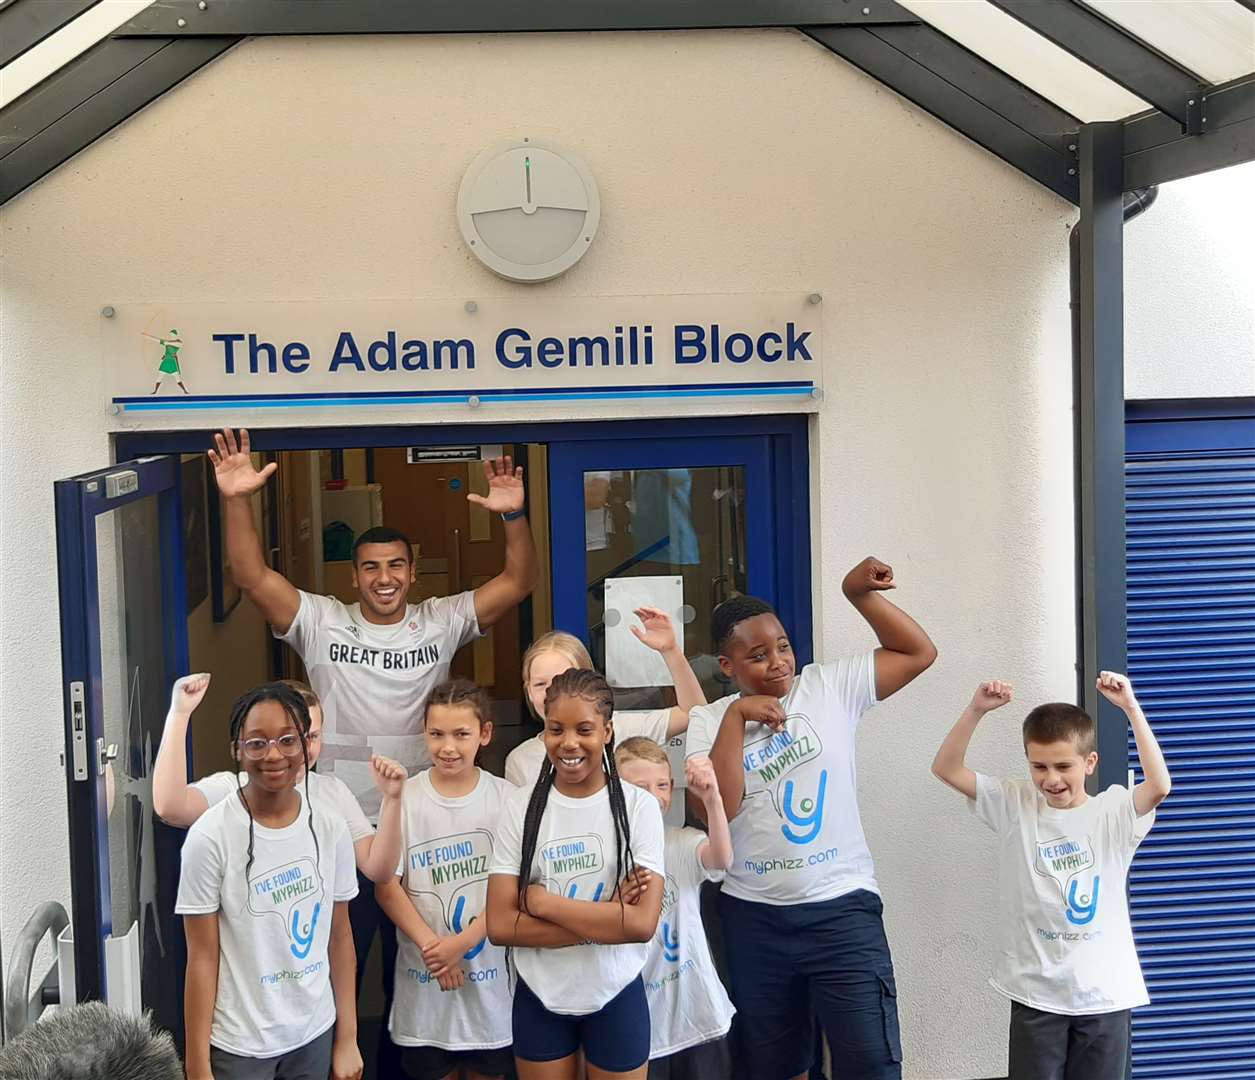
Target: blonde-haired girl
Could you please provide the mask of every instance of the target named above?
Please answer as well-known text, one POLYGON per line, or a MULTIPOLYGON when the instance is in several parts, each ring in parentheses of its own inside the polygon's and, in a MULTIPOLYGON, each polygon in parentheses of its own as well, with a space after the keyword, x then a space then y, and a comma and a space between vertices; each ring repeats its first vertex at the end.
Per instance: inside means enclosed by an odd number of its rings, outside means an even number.
MULTIPOLYGON (((673 680, 677 699, 677 706, 652 710, 615 712, 615 730, 620 739, 642 735, 661 743, 687 730, 689 709, 706 703, 703 691, 687 659, 678 645, 671 619, 658 608, 642 607, 633 612, 643 626, 629 628, 640 642, 661 655, 673 680)), ((574 635, 560 631, 553 631, 538 638, 525 652, 522 663, 522 679, 525 698, 534 717, 543 720, 545 695, 552 680, 558 675, 573 669, 594 670, 593 662, 583 643, 574 635)), ((533 787, 546 760, 542 733, 516 747, 506 758, 505 778, 517 787, 533 787)))

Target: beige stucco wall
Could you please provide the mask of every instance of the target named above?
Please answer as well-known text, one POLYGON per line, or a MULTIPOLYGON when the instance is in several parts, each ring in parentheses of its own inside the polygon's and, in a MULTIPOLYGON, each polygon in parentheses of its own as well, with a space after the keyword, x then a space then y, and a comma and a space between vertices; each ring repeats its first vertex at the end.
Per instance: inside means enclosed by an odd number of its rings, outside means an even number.
MULTIPOLYGON (((898 975, 908 1077, 992 1077, 1005 1069, 1005 1004, 984 983, 990 959, 991 839, 927 772, 936 744, 981 677, 1012 678, 1026 703, 1073 694, 1071 453, 1066 238, 1075 210, 793 31, 605 35, 257 40, 243 43, 12 202, 3 212, 3 403, 0 409, 0 673, 0 913, 7 943, 38 898, 67 898, 52 481, 110 461, 109 371, 92 355, 103 303, 465 297, 521 291, 489 276, 464 249, 452 212, 460 175, 483 145, 526 128, 580 152, 599 179, 603 228, 591 252, 569 275, 531 291, 541 305, 547 296, 816 290, 824 294, 824 399, 810 425, 816 650, 827 659, 871 641, 839 594, 841 572, 869 552, 892 561, 901 582, 896 598, 932 632, 942 656, 928 676, 867 718, 860 737, 860 789, 865 824, 878 866, 898 975)), ((978 737, 973 760, 987 770, 1019 771, 1014 718, 996 717, 978 737)), ((605 414, 648 415, 650 406, 607 408, 605 414)))

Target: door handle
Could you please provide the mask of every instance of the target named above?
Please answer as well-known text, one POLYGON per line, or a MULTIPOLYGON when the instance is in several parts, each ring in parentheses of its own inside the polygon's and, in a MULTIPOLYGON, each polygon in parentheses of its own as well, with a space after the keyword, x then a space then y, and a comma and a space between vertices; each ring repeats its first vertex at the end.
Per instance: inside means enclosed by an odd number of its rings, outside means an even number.
POLYGON ((97 738, 96 743, 97 773, 104 776, 107 765, 118 759, 119 751, 118 745, 113 743, 106 745, 103 738, 97 738))
POLYGON ((462 592, 461 554, 460 545, 460 531, 457 527, 452 532, 452 544, 451 557, 453 570, 450 579, 451 593, 462 592))

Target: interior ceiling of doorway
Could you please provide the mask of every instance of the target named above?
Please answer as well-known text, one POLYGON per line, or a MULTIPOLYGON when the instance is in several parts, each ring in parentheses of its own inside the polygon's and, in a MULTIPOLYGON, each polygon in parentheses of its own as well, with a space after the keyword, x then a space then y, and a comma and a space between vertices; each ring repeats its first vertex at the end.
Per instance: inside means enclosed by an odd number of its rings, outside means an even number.
POLYGON ((556 0, 535 6, 501 0, 450 0, 443 4, 408 5, 376 0, 87 0, 0 0, 0 203, 6 200, 244 37, 263 34, 652 29, 792 26, 1065 197, 1076 201, 1075 132, 1083 122, 1118 121, 1137 126, 1125 164, 1128 186, 1183 176, 1255 158, 1255 0, 812 0, 556 0))

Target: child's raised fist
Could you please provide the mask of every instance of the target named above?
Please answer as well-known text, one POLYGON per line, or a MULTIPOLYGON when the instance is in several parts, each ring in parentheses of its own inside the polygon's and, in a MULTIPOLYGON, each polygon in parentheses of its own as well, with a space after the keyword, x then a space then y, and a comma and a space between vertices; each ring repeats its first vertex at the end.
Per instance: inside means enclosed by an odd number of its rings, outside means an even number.
POLYGON ((743 721, 762 723, 777 731, 781 730, 787 722, 787 716, 778 699, 767 695, 753 695, 740 698, 737 704, 743 721))
POLYGON ((171 695, 170 712, 188 717, 196 709, 203 699, 211 680, 210 673, 198 673, 179 678, 174 684, 171 695))
POLYGON ((710 798, 719 796, 718 782, 713 765, 706 755, 695 755, 685 761, 686 788, 704 801, 710 798))
POLYGON ((1096 681, 1096 688, 1105 698, 1126 712, 1139 706, 1130 680, 1126 675, 1109 671, 1101 671, 1096 681))
POLYGON ((987 713, 1009 703, 1013 697, 1013 685, 1008 682, 995 680, 981 683, 974 694, 971 703, 971 708, 981 716, 987 713))
POLYGON ((375 754, 371 756, 370 766, 373 781, 383 797, 401 798, 407 777, 406 768, 390 758, 375 754))
POLYGON ((896 588, 892 568, 886 563, 873 557, 867 557, 849 571, 842 582, 843 592, 849 600, 875 591, 884 591, 896 588))

